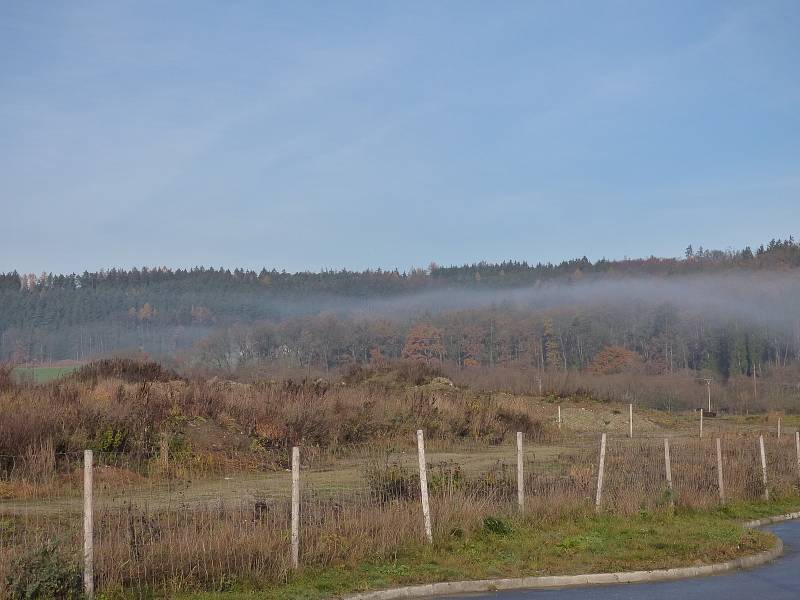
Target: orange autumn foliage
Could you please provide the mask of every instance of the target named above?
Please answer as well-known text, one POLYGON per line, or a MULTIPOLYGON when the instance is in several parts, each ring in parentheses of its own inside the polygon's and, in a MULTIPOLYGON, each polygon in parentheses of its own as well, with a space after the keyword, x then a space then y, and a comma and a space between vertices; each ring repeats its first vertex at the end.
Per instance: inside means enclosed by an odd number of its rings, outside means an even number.
POLYGON ((626 372, 635 372, 640 368, 642 361, 639 355, 635 352, 620 346, 606 346, 596 355, 589 368, 591 372, 604 375, 621 373, 626 372))

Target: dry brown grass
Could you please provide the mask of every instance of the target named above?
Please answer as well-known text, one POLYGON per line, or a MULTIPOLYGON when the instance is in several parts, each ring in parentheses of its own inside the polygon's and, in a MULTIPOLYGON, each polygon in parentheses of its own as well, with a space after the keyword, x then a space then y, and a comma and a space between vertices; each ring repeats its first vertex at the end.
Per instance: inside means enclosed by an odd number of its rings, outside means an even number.
MULTIPOLYGON (((96 522, 96 569, 99 589, 157 590, 166 594, 193 589, 226 589, 232 586, 283 582, 289 575, 289 532, 288 475, 281 494, 263 496, 240 488, 237 494, 189 502, 183 487, 167 488, 138 471, 108 465, 108 459, 98 470, 96 522), (150 484, 150 493, 132 493, 150 484)), ((301 554, 304 568, 354 564, 365 559, 390 559, 397 550, 424 541, 416 471, 394 459, 372 454, 371 468, 387 479, 379 480, 367 468, 362 479, 343 489, 304 483, 301 511, 301 554), (403 485, 390 488, 380 483, 402 481, 403 485)), ((482 471, 470 471, 451 461, 428 466, 435 539, 441 540, 470 533, 488 516, 511 518, 517 514, 515 470, 500 462, 482 471)), ((539 447, 533 447, 526 463, 526 520, 540 524, 593 513, 597 474, 598 446, 594 438, 562 449, 544 461, 533 458, 539 447)), ((609 437, 602 511, 621 515, 672 510, 665 483, 663 440, 609 437)), ((8 558, 50 537, 60 538, 79 557, 80 505, 56 511, 46 510, 48 502, 40 503, 8 506, 0 521, 0 557, 8 558)), ((671 449, 675 509, 709 509, 719 505, 714 439, 673 438, 671 449)), ((724 475, 728 500, 754 500, 763 495, 757 437, 729 435, 723 439, 724 475)), ((791 439, 767 439, 769 486, 774 497, 798 494, 798 471, 791 439)))
MULTIPOLYGON (((0 421, 0 455, 21 456, 46 446, 61 454, 81 452, 85 447, 107 452, 122 452, 138 460, 159 455, 162 435, 189 446, 195 460, 215 470, 215 464, 239 461, 258 463, 256 450, 274 451, 300 444, 306 447, 334 448, 385 440, 406 440, 418 427, 427 430, 429 437, 443 439, 481 439, 495 444, 522 430, 533 440, 553 440, 554 428, 523 401, 485 395, 481 396, 444 384, 403 387, 388 382, 353 386, 290 382, 244 385, 227 381, 126 383, 121 380, 71 381, 36 387, 22 387, 0 393, 0 412, 8 416, 0 421)), ((180 454, 185 448, 172 448, 180 454)))
MULTIPOLYGON (((13 387, 0 392, 0 473, 0 580, 11 558, 49 538, 59 538, 77 560, 80 555, 81 450, 94 447, 98 589, 130 588, 140 590, 225 589, 239 584, 284 582, 289 572, 288 448, 300 444, 303 458, 302 565, 321 567, 392 556, 397 550, 423 541, 413 443, 416 428, 426 430, 435 535, 440 541, 480 526, 485 517, 516 515, 516 476, 512 441, 515 431, 526 432, 525 518, 539 524, 594 512, 600 430, 609 434, 602 510, 618 514, 707 508, 719 505, 714 437, 722 436, 725 486, 728 500, 752 500, 763 496, 756 427, 729 419, 707 419, 705 440, 696 439, 695 417, 644 411, 637 403, 635 440, 625 439, 626 415, 620 405, 591 403, 582 397, 563 403, 564 428, 555 426, 556 402, 509 393, 483 393, 453 386, 445 379, 415 379, 419 372, 404 374, 419 384, 409 386, 384 373, 370 380, 334 386, 323 382, 265 382, 249 385, 216 381, 127 382, 122 379, 78 380, 38 387, 13 387), (663 435, 671 435, 674 493, 667 494, 663 448, 663 435)), ((769 488, 774 497, 796 494, 800 480, 792 437, 767 437, 769 488)))
MULTIPOLYGON (((477 390, 510 392, 515 394, 569 397, 581 396, 607 402, 632 402, 637 405, 665 411, 683 411, 706 406, 706 387, 699 372, 684 370, 668 374, 623 373, 604 375, 571 370, 566 372, 558 370, 540 372, 536 369, 520 367, 507 367, 460 369, 448 365, 447 374, 454 382, 477 390), (538 379, 542 381, 540 395, 538 379)), ((796 364, 783 367, 772 367, 767 373, 759 374, 756 391, 751 377, 733 376, 726 381, 715 378, 713 393, 714 408, 728 413, 743 414, 748 413, 755 414, 775 411, 796 414, 800 405, 800 387, 797 383, 800 369, 796 364)))

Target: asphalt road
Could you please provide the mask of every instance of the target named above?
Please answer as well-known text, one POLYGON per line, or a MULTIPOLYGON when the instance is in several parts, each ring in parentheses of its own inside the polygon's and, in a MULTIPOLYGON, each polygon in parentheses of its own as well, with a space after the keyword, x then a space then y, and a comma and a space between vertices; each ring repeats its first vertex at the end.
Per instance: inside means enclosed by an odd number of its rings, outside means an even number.
POLYGON ((671 600, 710 600, 714 599, 735 600, 800 600, 800 521, 789 521, 766 528, 784 541, 784 554, 778 559, 762 567, 708 577, 667 582, 578 587, 562 589, 500 592, 455 596, 447 596, 448 600, 671 600))

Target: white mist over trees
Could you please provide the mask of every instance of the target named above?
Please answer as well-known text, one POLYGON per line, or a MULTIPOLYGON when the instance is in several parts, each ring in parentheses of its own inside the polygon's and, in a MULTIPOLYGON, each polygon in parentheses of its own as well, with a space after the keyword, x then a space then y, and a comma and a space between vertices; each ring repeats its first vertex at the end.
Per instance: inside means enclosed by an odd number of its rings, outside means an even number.
POLYGON ((18 362, 43 362, 67 358, 82 360, 118 352, 143 351, 154 356, 226 370, 257 364, 288 363, 307 369, 328 370, 351 364, 370 364, 382 360, 409 357, 410 353, 463 368, 511 366, 538 370, 587 370, 604 347, 623 348, 637 355, 636 368, 651 374, 668 374, 680 370, 711 370, 724 379, 774 366, 781 367, 800 361, 800 247, 791 237, 757 249, 729 252, 687 249, 685 259, 650 259, 592 262, 584 258, 551 265, 512 262, 398 271, 296 273, 195 268, 191 270, 150 269, 114 270, 78 275, 0 275, 0 348, 3 358, 18 362))

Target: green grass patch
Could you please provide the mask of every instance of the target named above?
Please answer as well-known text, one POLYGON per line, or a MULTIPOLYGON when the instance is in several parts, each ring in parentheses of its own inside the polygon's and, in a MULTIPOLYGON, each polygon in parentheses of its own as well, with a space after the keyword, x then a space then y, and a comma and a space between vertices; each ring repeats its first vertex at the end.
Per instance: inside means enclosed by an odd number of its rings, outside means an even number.
POLYGON ((581 517, 552 523, 534 523, 522 520, 487 519, 478 530, 465 533, 460 531, 429 546, 407 547, 389 559, 379 559, 321 568, 305 568, 285 584, 268 586, 257 590, 186 594, 175 597, 185 600, 318 600, 338 597, 349 593, 422 583, 490 578, 591 573, 663 568, 716 563, 765 550, 774 544, 774 537, 766 532, 742 529, 738 521, 799 510, 800 502, 787 500, 769 503, 736 504, 709 512, 679 512, 675 515, 643 513, 631 519, 606 515, 581 517))
POLYGON ((794 497, 776 499, 769 502, 755 503, 751 503, 737 502, 729 503, 714 512, 719 515, 739 521, 746 521, 753 520, 800 511, 800 502, 794 497))
POLYGON ((32 382, 37 384, 41 384, 56 380, 69 374, 79 367, 77 366, 66 366, 62 367, 16 367, 13 371, 14 376, 18 381, 32 382))

